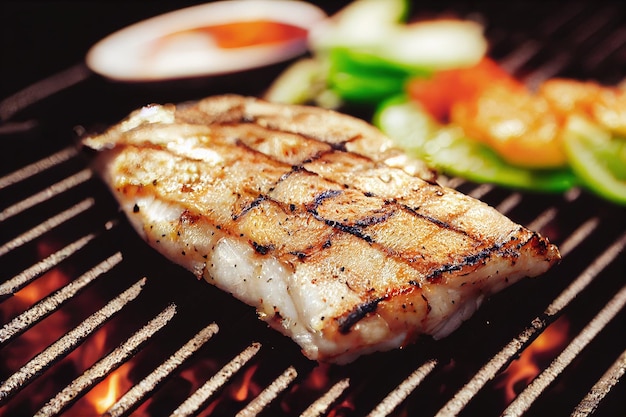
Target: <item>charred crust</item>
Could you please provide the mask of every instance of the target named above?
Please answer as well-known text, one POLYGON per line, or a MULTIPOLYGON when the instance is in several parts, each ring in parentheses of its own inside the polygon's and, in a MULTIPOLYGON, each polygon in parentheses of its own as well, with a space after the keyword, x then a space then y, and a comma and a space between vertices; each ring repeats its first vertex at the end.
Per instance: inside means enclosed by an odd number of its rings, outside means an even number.
POLYGON ((276 184, 280 183, 286 180, 295 172, 294 170, 290 170, 281 175, 276 184))
POLYGON ((549 245, 546 239, 542 239, 537 233, 533 233, 533 234, 530 241, 535 249, 541 254, 546 254, 549 250, 549 245))
POLYGON ((393 200, 390 200, 391 203, 398 204, 412 215, 416 216, 432 223, 444 229, 447 229, 463 235, 469 236, 468 231, 452 225, 444 221, 418 212, 421 208, 421 206, 410 207, 410 206, 404 204, 400 204, 393 200))
POLYGON ((365 218, 357 220, 355 223, 356 226, 361 227, 366 227, 382 223, 386 221, 393 215, 393 211, 387 211, 381 215, 375 216, 374 215, 365 217, 365 218))
POLYGON ((232 214, 232 220, 235 221, 237 220, 253 209, 260 205, 261 203, 267 199, 267 197, 262 195, 259 195, 259 196, 243 207, 239 214, 232 214))
MULTIPOLYGON (((477 253, 464 257, 460 262, 454 263, 446 264, 432 271, 426 278, 429 281, 434 281, 440 278, 443 274, 461 270, 467 266, 472 266, 484 261, 489 258, 495 253, 501 250, 501 245, 495 245, 491 247, 484 249, 477 253)), ((517 255, 513 252, 510 252, 509 255, 517 255)))
POLYGON ((291 252, 291 254, 297 256, 299 260, 304 260, 306 257, 307 256, 306 253, 299 251, 294 251, 296 252, 291 252))
POLYGON ((385 298, 379 298, 367 301, 363 303, 358 305, 350 312, 346 315, 337 319, 338 325, 338 329, 341 334, 348 334, 353 326, 368 315, 376 310, 378 305, 385 298))
POLYGON ((434 281, 438 279, 445 273, 453 272, 461 270, 465 264, 461 263, 459 264, 447 264, 440 267, 431 272, 426 278, 429 281, 434 281))
POLYGON ((201 216, 193 213, 188 210, 186 208, 180 216, 180 223, 183 224, 194 224, 201 219, 201 216))
POLYGON ((314 200, 311 204, 311 207, 309 207, 309 211, 313 212, 317 210, 317 209, 325 200, 337 197, 339 195, 342 193, 340 190, 326 190, 316 196, 315 196, 314 200))
POLYGON ((314 213, 313 213, 315 217, 323 221, 327 225, 334 228, 339 230, 345 233, 348 233, 364 240, 369 243, 374 243, 372 237, 367 235, 362 232, 361 228, 354 226, 346 225, 336 221, 325 219, 321 219, 314 213))
POLYGON ((273 247, 272 245, 261 245, 258 243, 253 241, 252 244, 256 252, 262 255, 265 255, 274 248, 273 247))
POLYGON ((345 152, 347 152, 347 147, 346 143, 348 142, 338 142, 336 143, 330 143, 332 149, 336 151, 345 152))
POLYGON ((453 229, 450 224, 447 223, 441 220, 434 218, 430 216, 421 216, 425 219, 437 225, 442 228, 447 229, 453 229))

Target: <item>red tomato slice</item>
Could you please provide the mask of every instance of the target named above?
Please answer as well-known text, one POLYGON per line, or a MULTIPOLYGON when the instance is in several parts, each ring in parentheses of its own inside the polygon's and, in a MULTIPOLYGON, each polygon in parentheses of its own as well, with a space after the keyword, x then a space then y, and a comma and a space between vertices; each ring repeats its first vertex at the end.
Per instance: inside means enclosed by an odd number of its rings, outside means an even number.
POLYGON ((414 100, 420 102, 429 113, 439 121, 443 123, 448 122, 451 108, 454 103, 461 101, 472 101, 487 87, 496 83, 500 83, 508 88, 524 89, 524 86, 510 75, 495 62, 488 58, 483 58, 480 62, 471 67, 439 71, 430 78, 415 78, 409 81, 407 88, 408 95, 414 100))

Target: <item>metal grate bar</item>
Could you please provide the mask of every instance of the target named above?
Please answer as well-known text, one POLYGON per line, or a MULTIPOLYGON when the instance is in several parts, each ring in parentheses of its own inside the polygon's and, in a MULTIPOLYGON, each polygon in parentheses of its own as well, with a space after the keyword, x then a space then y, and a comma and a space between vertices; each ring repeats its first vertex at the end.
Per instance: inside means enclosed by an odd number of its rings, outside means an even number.
POLYGON ((90 316, 80 324, 41 352, 27 363, 0 385, 0 403, 4 402, 8 398, 26 386, 33 378, 37 376, 54 363, 61 357, 68 353, 81 343, 92 333, 117 313, 127 304, 139 295, 145 283, 145 278, 143 278, 108 303, 101 309, 90 316))
POLYGON ((249 403, 246 407, 236 414, 236 417, 253 417, 258 415, 266 407, 282 392, 293 382, 298 375, 296 369, 292 366, 290 366, 275 380, 265 389, 249 403))
POLYGON ((571 32, 570 38, 574 44, 580 44, 586 41, 603 28, 606 27, 607 24, 615 14, 615 9, 608 7, 604 7, 604 8, 596 10, 595 14, 585 19, 585 24, 576 26, 576 30, 571 32))
POLYGON ((91 169, 84 169, 58 182, 47 187, 43 190, 23 200, 8 207, 0 212, 0 222, 4 221, 9 218, 18 214, 28 209, 65 192, 91 179, 93 175, 91 169))
MULTIPOLYGON (((481 368, 467 384, 453 396, 435 416, 441 417, 457 415, 484 386, 487 382, 494 378, 497 372, 501 369, 539 333, 546 327, 546 320, 541 318, 537 317, 531 323, 522 333, 512 340, 486 364, 481 368)), ((626 234, 610 247, 571 284, 557 297, 562 301, 557 305, 553 304, 543 313, 548 317, 552 317, 562 310, 577 294, 571 288, 579 288, 578 291, 582 291, 586 285, 603 269, 613 261, 626 244, 626 234)), ((595 227, 595 222, 589 221, 577 229, 564 244, 570 250, 588 233, 590 228, 595 227), (570 238, 574 243, 570 244, 570 238)))
POLYGON ((614 363, 603 375, 598 382, 594 385, 590 391, 577 406, 571 416, 574 417, 583 417, 592 414, 598 406, 601 401, 626 372, 626 351, 624 351, 614 363))
POLYGON ((607 39, 597 48, 592 49, 589 54, 585 57, 585 61, 582 63, 584 68, 588 70, 592 69, 598 66, 611 55, 626 45, 626 28, 620 27, 613 31, 612 31, 609 38, 607 39))
POLYGON ((48 219, 42 223, 8 242, 0 246, 0 257, 11 251, 39 237, 48 231, 54 228, 85 211, 92 207, 95 203, 94 198, 88 198, 64 211, 48 219))
POLYGON ((221 369, 202 386, 197 390, 170 415, 178 417, 187 416, 195 414, 206 401, 212 396, 215 391, 221 387, 252 358, 257 354, 261 347, 260 343, 254 342, 221 369))
POLYGON ((51 295, 43 299, 24 312, 16 317, 0 329, 0 345, 5 343, 48 315, 74 296, 97 278, 117 265, 122 259, 122 254, 118 252, 113 255, 51 295))
POLYGON ((436 359, 431 359, 415 370, 395 389, 386 396, 383 400, 369 415, 369 417, 383 417, 388 415, 395 410, 398 405, 407 398, 426 377, 429 374, 433 371, 437 364, 436 359))
POLYGON ((626 285, 609 302, 596 316, 551 364, 520 393, 506 409, 503 414, 505 416, 518 416, 522 415, 543 391, 576 357, 593 339, 618 313, 626 304, 626 285))
POLYGON ((586 11, 584 9, 584 3, 578 2, 570 2, 567 7, 559 7, 557 13, 552 13, 550 17, 543 22, 541 33, 543 34, 543 38, 552 38, 564 27, 586 11))
POLYGON ((321 397, 313 403, 302 413, 300 417, 317 417, 326 413, 328 409, 343 393, 350 385, 350 378, 345 378, 336 383, 321 397))
POLYGON ((558 213, 558 209, 552 207, 545 210, 534 220, 527 225, 528 228, 532 230, 540 230, 544 227, 554 219, 558 213))
POLYGON ((535 91, 540 87, 543 82, 557 75, 571 64, 571 60, 572 58, 568 51, 558 53, 551 57, 550 60, 541 65, 525 77, 524 78, 524 83, 531 90, 535 91))
MULTIPOLYGON (((567 49, 552 56, 547 62, 533 70, 525 79, 525 83, 532 89, 536 88, 544 81, 557 75, 571 64, 574 57, 569 49, 567 49)), ((573 46, 576 47, 589 40, 603 29, 610 20, 614 11, 608 8, 601 11, 594 16, 586 20, 584 25, 578 25, 569 38, 573 41, 573 46)), ((586 48, 591 50, 604 48, 610 38, 603 38, 595 41, 593 47, 586 48)), ((605 36, 611 37, 610 33, 605 36)))
POLYGON ((7 121, 19 112, 45 98, 73 85, 77 84, 91 76, 91 72, 84 63, 80 63, 66 69, 33 84, 5 99, 0 102, 0 121, 7 121))
POLYGON ((62 249, 52 254, 23 271, 17 275, 0 284, 0 297, 13 294, 43 274, 59 264, 62 261, 81 249, 97 236, 94 234, 89 234, 68 245, 62 249))
POLYGON ((515 191, 506 198, 495 207, 501 214, 506 214, 521 203, 523 198, 521 193, 515 191))
POLYGON ((126 341, 109 354, 97 362, 80 376, 58 393, 55 397, 51 399, 36 413, 34 417, 39 417, 56 415, 64 410, 74 401, 85 393, 134 354, 137 349, 157 332, 167 325, 176 313, 176 305, 170 305, 126 341))
POLYGON ((456 416, 470 401, 496 374, 502 367, 523 349, 538 332, 544 328, 546 324, 544 320, 537 318, 531 322, 531 326, 526 329, 519 335, 508 343, 502 350, 492 357, 490 361, 482 367, 466 385, 459 391, 454 396, 436 415, 436 417, 456 416))
POLYGON ((512 75, 516 72, 542 49, 542 46, 540 42, 533 40, 527 40, 506 57, 500 60, 500 66, 506 71, 512 75))
POLYGON ((495 186, 491 184, 480 184, 474 189, 470 192, 469 191, 468 195, 476 199, 480 199, 482 198, 490 192, 495 189, 495 186))
POLYGON ((49 156, 31 164, 25 166, 15 171, 0 178, 0 190, 14 184, 22 181, 52 167, 60 164, 76 156, 78 152, 76 148, 72 147, 67 147, 49 156))
POLYGON ((548 307, 544 313, 548 316, 553 316, 560 312, 566 306, 589 285, 598 274, 607 266, 623 251, 626 246, 626 233, 625 233, 616 241, 582 272, 576 280, 569 285, 548 307))
POLYGON ((445 186, 456 189, 467 182, 468 181, 463 178, 459 177, 451 177, 453 178, 449 178, 444 181, 445 186))
POLYGON ((176 369, 190 356, 194 353, 209 340, 220 330, 216 323, 212 323, 199 332, 165 362, 154 370, 154 371, 140 382, 136 384, 111 407, 105 413, 106 416, 111 417, 121 416, 138 405, 141 400, 176 369))
POLYGON ((600 222, 599 217, 593 217, 584 222, 563 244, 559 245, 559 250, 563 259, 574 249, 589 236, 598 226, 600 222))

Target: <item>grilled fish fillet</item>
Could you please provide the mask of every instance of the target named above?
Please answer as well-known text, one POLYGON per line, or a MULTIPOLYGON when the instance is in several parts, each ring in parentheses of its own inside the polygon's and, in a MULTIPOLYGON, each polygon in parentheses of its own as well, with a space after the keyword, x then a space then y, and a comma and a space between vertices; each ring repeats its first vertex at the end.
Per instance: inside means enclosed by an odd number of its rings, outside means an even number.
POLYGON ((484 203, 434 183, 429 171, 394 148, 390 140, 364 121, 331 111, 311 107, 274 104, 253 98, 230 95, 213 97, 185 105, 152 105, 133 112, 129 117, 102 134, 84 138, 84 145, 99 151, 95 164, 134 226, 147 242, 168 258, 257 309, 259 317, 298 343, 308 358, 346 364, 362 354, 404 346, 424 333, 440 339, 454 330, 477 309, 484 299, 526 276, 540 275, 561 258, 556 247, 543 237, 517 224, 484 203))

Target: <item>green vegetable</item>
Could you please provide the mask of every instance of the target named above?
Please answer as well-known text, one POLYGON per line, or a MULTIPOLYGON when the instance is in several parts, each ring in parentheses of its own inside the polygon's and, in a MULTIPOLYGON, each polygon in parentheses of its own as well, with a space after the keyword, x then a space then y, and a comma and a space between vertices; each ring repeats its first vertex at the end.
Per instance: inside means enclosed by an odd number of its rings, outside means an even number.
POLYGON ((357 74, 345 72, 334 72, 329 78, 329 88, 343 99, 350 102, 375 104, 391 95, 397 94, 403 90, 405 82, 405 78, 376 76, 373 74, 369 75, 365 74, 357 74))
POLYGON ((403 92, 406 81, 412 77, 429 76, 436 70, 475 64, 485 55, 487 45, 482 26, 472 21, 438 20, 406 24, 409 6, 409 0, 355 0, 326 22, 311 31, 309 37, 310 45, 315 58, 327 64, 328 71, 327 80, 329 89, 346 101, 375 104, 388 97, 403 92))
POLYGON ((382 100, 400 93, 404 91, 406 82, 410 77, 425 76, 430 76, 432 72, 428 69, 411 67, 395 62, 391 62, 377 55, 364 51, 345 48, 334 48, 329 51, 328 58, 329 63, 328 82, 329 88, 347 101, 376 104, 382 100))
POLYGON ((626 139, 612 136, 610 132, 579 116, 571 116, 566 124, 563 137, 565 150, 570 164, 574 172, 579 176, 585 187, 602 197, 621 205, 626 205, 626 139))
POLYGON ((491 149, 485 145, 464 136, 462 130, 456 127, 443 127, 427 115, 418 104, 403 96, 397 96, 381 103, 376 112, 373 123, 393 139, 398 145, 444 173, 465 178, 477 182, 486 182, 520 189, 547 192, 564 192, 576 184, 576 177, 569 169, 547 170, 532 170, 513 166, 506 163, 491 149))
POLYGON ((391 61, 383 56, 368 51, 343 47, 337 47, 330 50, 328 56, 330 62, 331 70, 339 72, 347 72, 357 74, 365 74, 392 77, 403 78, 409 75, 416 76, 432 76, 433 70, 426 67, 410 65, 402 62, 395 61, 391 61))
POLYGON ((381 40, 385 40, 398 26, 404 23, 409 15, 409 0, 355 0, 335 14, 326 25, 322 25, 314 29, 310 35, 309 40, 313 51, 318 52, 326 51, 335 47, 366 48, 375 47, 381 45, 381 40))
POLYGON ((309 36, 311 48, 316 55, 323 55, 336 48, 347 49, 356 53, 364 53, 380 59, 390 65, 402 67, 409 70, 425 68, 437 70, 473 65, 483 57, 487 50, 487 43, 481 24, 468 20, 440 19, 407 23, 406 18, 408 14, 409 4, 408 0, 356 0, 332 17, 329 22, 314 29, 309 36))
POLYGON ((303 58, 295 62, 276 78, 265 94, 264 99, 279 103, 303 104, 313 100, 326 86, 325 74, 320 61, 312 58, 303 58))

